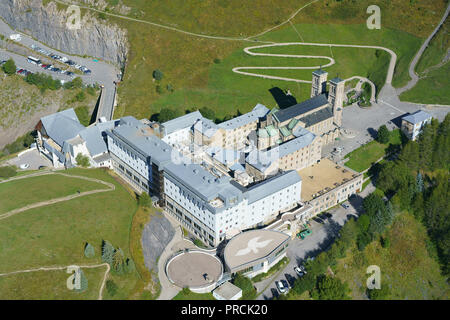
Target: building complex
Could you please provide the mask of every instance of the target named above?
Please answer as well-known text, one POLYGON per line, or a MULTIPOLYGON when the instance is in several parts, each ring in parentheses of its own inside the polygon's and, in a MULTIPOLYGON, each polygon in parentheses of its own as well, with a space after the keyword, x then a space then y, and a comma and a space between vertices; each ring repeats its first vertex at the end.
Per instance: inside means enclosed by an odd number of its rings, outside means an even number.
POLYGON ((362 175, 348 169, 339 167, 330 161, 321 161, 322 146, 331 142, 338 137, 342 119, 342 107, 344 91, 344 81, 338 78, 330 80, 327 93, 327 73, 321 69, 313 73, 311 99, 284 109, 269 109, 259 103, 248 113, 218 124, 196 111, 160 124, 127 116, 115 121, 97 123, 86 128, 80 124, 73 110, 67 110, 41 119, 37 127, 40 150, 57 165, 73 166, 79 153, 88 157, 92 166, 107 166, 116 172, 139 192, 147 192, 188 230, 207 245, 214 247, 226 238, 230 238, 242 231, 265 225, 277 219, 283 213, 307 207, 311 210, 303 210, 304 217, 309 217, 337 204, 362 188, 362 175))

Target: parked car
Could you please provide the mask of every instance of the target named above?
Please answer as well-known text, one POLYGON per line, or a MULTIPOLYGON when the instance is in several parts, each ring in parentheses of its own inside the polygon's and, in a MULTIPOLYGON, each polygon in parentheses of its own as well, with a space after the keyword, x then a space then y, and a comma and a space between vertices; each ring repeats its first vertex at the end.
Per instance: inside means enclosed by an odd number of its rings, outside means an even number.
POLYGON ((91 70, 88 69, 82 72, 87 75, 90 74, 91 74, 91 70))
POLYGON ((341 204, 344 209, 348 209, 350 206, 348 204, 344 203, 341 204))
POLYGON ((303 271, 302 270, 301 268, 296 266, 295 268, 294 266, 294 270, 298 276, 298 277, 302 277, 307 273, 303 271))
POLYGON ((19 168, 25 170, 23 169, 27 169, 31 166, 27 163, 23 163, 25 164, 21 164, 19 167, 19 168))
POLYGON ((46 64, 42 64, 41 67, 45 69, 48 65, 46 64))
POLYGON ((53 67, 55 68, 50 69, 51 71, 55 72, 59 72, 62 70, 59 68, 53 67))
POLYGON ((276 285, 279 291, 283 294, 288 292, 289 290, 289 288, 288 284, 286 280, 279 280, 281 281, 276 281, 276 285))
POLYGON ((72 72, 68 71, 67 73, 66 71, 66 75, 70 77, 74 77, 76 75, 72 72))

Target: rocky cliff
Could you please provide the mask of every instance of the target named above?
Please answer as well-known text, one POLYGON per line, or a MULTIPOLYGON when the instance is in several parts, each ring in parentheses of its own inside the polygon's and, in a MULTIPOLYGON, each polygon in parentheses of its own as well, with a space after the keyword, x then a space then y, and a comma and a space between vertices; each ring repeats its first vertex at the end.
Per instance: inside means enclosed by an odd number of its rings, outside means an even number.
POLYGON ((45 1, 43 5, 43 0, 0 0, 0 17, 4 19, 8 24, 14 28, 32 36, 42 42, 53 48, 72 54, 93 56, 123 66, 125 63, 128 50, 126 31, 116 26, 97 19, 96 14, 84 11, 81 18, 81 28, 76 30, 71 30, 66 27, 66 23, 72 12, 67 13, 65 8, 51 1, 45 1))

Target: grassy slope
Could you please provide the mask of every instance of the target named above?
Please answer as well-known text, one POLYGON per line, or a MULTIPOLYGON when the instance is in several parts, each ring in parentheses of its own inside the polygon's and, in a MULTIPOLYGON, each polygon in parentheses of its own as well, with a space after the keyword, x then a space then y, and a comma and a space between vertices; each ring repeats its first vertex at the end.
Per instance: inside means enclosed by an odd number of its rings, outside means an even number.
MULTIPOLYGON (((250 42, 203 39, 136 22, 109 17, 109 21, 127 29, 131 48, 123 81, 119 89, 119 105, 114 116, 133 115, 139 118, 148 117, 158 112, 163 107, 174 107, 181 114, 187 110, 208 106, 216 110, 219 118, 225 115, 235 115, 238 109, 242 112, 250 110, 257 102, 273 105, 273 100, 267 90, 273 86, 284 87, 289 86, 299 100, 306 98, 310 89, 304 85, 294 85, 284 82, 256 79, 249 80, 245 77, 232 74, 228 64, 213 64, 216 58, 243 65, 252 59, 241 54, 242 59, 237 59, 242 48, 253 43, 250 42), (154 69, 161 69, 165 75, 161 83, 153 82, 151 75, 154 69), (176 91, 172 94, 165 89, 169 83, 176 91), (155 92, 158 84, 162 88, 163 94, 155 92)), ((347 43, 367 42, 400 48, 401 53, 393 85, 403 84, 409 79, 406 70, 411 57, 420 44, 422 38, 429 34, 445 9, 445 1, 426 0, 412 3, 401 0, 388 1, 384 0, 319 1, 302 10, 293 20, 305 40, 314 41, 339 41, 347 43), (372 4, 380 5, 382 12, 382 30, 368 30, 364 26, 367 17, 366 8, 372 4), (317 25, 317 31, 307 32, 301 28, 304 24, 317 25), (342 25, 337 31, 333 24, 342 25)), ((282 6, 274 0, 264 0, 248 3, 235 0, 202 1, 198 0, 186 2, 181 0, 165 1, 123 0, 124 4, 130 8, 129 16, 203 34, 239 37, 257 34, 286 20, 294 11, 310 1, 284 1, 282 6)), ((287 24, 271 34, 285 33, 291 41, 298 41, 299 37, 290 25, 287 24)), ((351 53, 338 69, 348 70, 354 67, 351 63, 355 53, 351 53)), ((369 65, 362 64, 360 71, 364 74, 369 65)), ((251 63, 259 63, 256 57, 251 63)), ((383 76, 371 74, 378 78, 383 76)), ((367 58, 371 61, 370 52, 367 58)))
POLYGON ((450 70, 450 63, 447 62, 444 66, 438 69, 430 71, 425 78, 419 80, 419 81, 412 89, 405 92, 400 96, 401 100, 412 102, 430 104, 437 104, 450 105, 450 90, 448 89, 450 86, 450 80, 449 76, 450 70))
MULTIPOLYGON (((259 58, 246 57, 240 50, 244 47, 253 43, 201 39, 153 27, 142 28, 142 24, 113 19, 128 30, 131 47, 131 52, 124 80, 119 91, 120 100, 116 115, 132 114, 138 117, 147 117, 158 112, 163 107, 172 107, 179 110, 180 114, 187 110, 208 106, 216 110, 219 118, 225 115, 235 115, 238 108, 241 112, 250 110, 258 101, 273 106, 274 102, 267 90, 272 86, 289 87, 300 100, 308 96, 309 89, 304 85, 289 84, 285 82, 255 79, 232 74, 230 64, 236 62, 240 65, 259 62, 259 58), (157 68, 161 69, 165 76, 161 84, 164 94, 155 93, 156 84, 151 81, 151 72, 157 68), (169 83, 175 87, 175 93, 169 93, 165 88, 169 83), (214 64, 215 57, 224 60, 222 64, 214 64)), ((348 13, 324 7, 321 2, 315 3, 300 13, 293 22, 308 23, 330 23, 343 24, 336 34, 336 26, 316 25, 317 31, 312 27, 306 32, 300 31, 306 41, 334 41, 339 40, 346 43, 359 43, 363 42, 383 45, 400 50, 399 64, 395 76, 394 85, 404 84, 409 79, 406 70, 413 53, 420 45, 421 39, 408 34, 389 29, 390 26, 421 37, 427 35, 444 8, 443 3, 427 1, 420 4, 421 11, 417 9, 419 5, 409 7, 394 1, 398 5, 411 17, 426 12, 428 16, 420 18, 422 22, 418 28, 409 22, 399 24, 397 19, 406 20, 391 10, 382 11, 385 18, 382 30, 369 30, 362 25, 367 17, 365 7, 361 14, 348 13), (327 18, 311 19, 319 13, 327 18), (391 16, 396 16, 397 21, 392 21, 391 16), (347 25, 351 22, 359 25, 347 25)), ((155 21, 165 21, 169 24, 192 31, 199 27, 202 32, 210 34, 221 34, 237 36, 244 30, 246 35, 267 29, 263 19, 259 27, 252 21, 252 27, 241 29, 241 20, 234 21, 227 20, 227 28, 221 28, 221 20, 216 18, 219 22, 209 28, 199 22, 210 18, 203 12, 204 17, 193 23, 192 15, 181 18, 176 14, 183 6, 176 7, 163 13, 162 4, 157 0, 145 6, 141 3, 125 3, 144 12, 140 18, 150 19, 158 17, 155 21)), ((278 39, 279 33, 284 33, 289 41, 298 41, 298 34, 287 24, 279 31, 273 32, 279 42, 286 39, 278 39)), ((351 54, 342 65, 349 64, 355 54, 351 54)), ((363 63, 362 68, 363 73, 368 66, 363 63)), ((362 9, 366 1, 356 7, 362 9)), ((229 1, 232 9, 235 2, 229 1)), ((263 10, 263 15, 267 14, 268 10, 263 10)), ((203 6, 214 6, 210 3, 203 6)), ((197 11, 193 10, 194 18, 197 11)))
POLYGON ((406 212, 397 217, 392 226, 387 232, 390 242, 390 248, 382 248, 379 242, 374 242, 369 245, 361 252, 354 248, 348 252, 346 257, 340 260, 337 267, 336 276, 350 284, 353 299, 363 299, 367 277, 366 268, 370 265, 378 265, 381 270, 381 283, 390 287, 391 294, 389 299, 449 299, 449 288, 444 277, 440 273, 439 264, 429 256, 426 247, 427 236, 425 228, 406 212))
POLYGON ((78 292, 67 289, 66 282, 70 275, 65 270, 45 271, 41 271, 29 273, 23 273, 4 277, 0 277, 0 299, 11 300, 32 300, 36 299, 40 300, 44 299, 53 300, 73 300, 84 299, 97 300, 100 288, 106 268, 102 267, 89 269, 84 268, 82 269, 88 281, 88 286, 86 291, 82 292, 78 292))
POLYGON ((360 172, 364 170, 369 168, 372 164, 380 158, 385 155, 385 150, 388 148, 389 144, 397 145, 401 143, 401 139, 400 130, 398 129, 391 132, 390 141, 386 144, 382 144, 374 140, 347 154, 345 158, 350 158, 344 165, 356 171, 360 172))
POLYGON ((26 205, 48 200, 75 194, 79 190, 82 192, 97 189, 107 189, 105 185, 75 178, 71 179, 63 176, 55 175, 43 175, 45 176, 32 177, 0 184, 0 197, 2 200, 0 203, 0 213, 4 213, 14 209, 26 206, 26 205))
POLYGON ((76 101, 75 97, 82 89, 70 90, 61 89, 56 91, 46 90, 43 94, 36 86, 26 83, 20 75, 6 76, 0 68, 0 127, 7 128, 16 125, 22 121, 26 121, 34 113, 48 109, 55 105, 59 106, 60 109, 75 108, 86 105, 91 112, 94 108, 98 95, 92 96, 85 91, 85 100, 80 102, 76 101))
POLYGON ((404 92, 401 96, 402 100, 420 103, 450 104, 450 93, 448 89, 450 85, 448 74, 450 69, 450 65, 448 62, 440 67, 439 66, 446 56, 450 45, 450 38, 448 34, 450 26, 450 20, 447 20, 432 40, 419 61, 416 67, 416 71, 419 75, 421 79, 419 81, 411 90, 404 92))
MULTIPOLYGON (((101 240, 105 239, 110 241, 114 246, 122 248, 126 257, 130 257, 129 244, 130 231, 132 218, 137 208, 136 203, 126 190, 110 176, 101 170, 90 170, 74 169, 67 172, 101 179, 116 184, 116 190, 84 197, 53 205, 27 211, 19 215, 3 220, 0 224, 0 272, 7 272, 43 266, 78 264, 93 264, 101 262, 100 253, 101 240), (95 247, 96 255, 93 259, 84 258, 83 249, 85 242, 91 243, 95 247)), ((112 275, 111 277, 118 286, 120 290, 114 298, 126 299, 139 280, 139 275, 135 272, 130 275, 124 276, 112 275)), ((91 298, 87 293, 79 298, 91 298)), ((53 283, 46 286, 59 286, 59 283, 53 283)), ((39 296, 39 293, 33 292, 29 295, 39 296)), ((0 291, 4 290, 0 281, 0 291)), ((63 295, 64 299, 71 295, 63 295)), ((4 285, 8 287, 8 282, 4 285)))

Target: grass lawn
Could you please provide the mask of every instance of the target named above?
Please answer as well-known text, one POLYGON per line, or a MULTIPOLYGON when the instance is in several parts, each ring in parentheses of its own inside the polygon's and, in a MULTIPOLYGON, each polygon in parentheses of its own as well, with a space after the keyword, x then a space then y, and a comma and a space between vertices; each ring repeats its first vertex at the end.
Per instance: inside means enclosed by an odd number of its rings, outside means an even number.
POLYGON ((0 184, 0 197, 2 200, 0 203, 0 214, 18 208, 31 204, 74 194, 76 194, 78 189, 81 192, 97 189, 104 189, 108 188, 107 186, 94 182, 83 180, 76 178, 70 178, 55 174, 51 174, 49 175, 39 176, 7 182, 0 184))
POLYGON ((207 293, 201 294, 195 293, 189 290, 184 290, 186 291, 181 290, 172 300, 217 300, 213 297, 212 293, 207 293))
POLYGON ((335 274, 339 279, 347 281, 352 291, 352 299, 363 299, 366 286, 367 275, 366 270, 369 265, 378 265, 381 270, 381 285, 387 285, 390 289, 389 299, 417 299, 421 300, 432 299, 449 299, 449 288, 445 277, 441 275, 438 262, 430 257, 426 247, 428 237, 424 226, 417 222, 413 216, 407 213, 401 213, 396 219, 385 235, 390 239, 390 247, 382 248, 379 241, 372 242, 361 252, 355 247, 348 251, 346 257, 338 261, 335 274))
POLYGON ((425 77, 420 79, 416 85, 411 89, 401 94, 399 98, 403 101, 430 104, 441 104, 446 105, 450 104, 450 84, 450 80, 448 75, 450 71, 450 63, 448 62, 440 68, 430 71, 425 77))
MULTIPOLYGON (((65 171, 65 173, 87 176, 114 183, 117 188, 113 191, 85 196, 68 201, 30 210, 0 221, 0 273, 44 266, 55 266, 75 264, 94 264, 101 263, 100 253, 102 240, 109 240, 116 248, 120 247, 124 251, 125 257, 130 257, 130 234, 132 219, 137 209, 137 203, 125 188, 112 177, 103 170, 89 170, 77 168, 65 171), (84 246, 87 241, 95 247, 95 257, 90 259, 84 257, 84 246)), ((105 298, 114 298, 127 299, 141 280, 137 271, 127 275, 110 275, 119 288, 114 297, 109 297, 106 293, 105 298)), ((48 275, 38 272, 35 277, 43 276, 43 280, 36 280, 43 284, 48 275)), ((87 293, 79 299, 90 299, 91 295, 87 293)), ((39 292, 30 292, 29 296, 39 296, 39 292)), ((0 281, 0 292, 5 291, 0 281)), ((23 192, 28 192, 25 185, 23 192)), ((8 298, 15 299, 14 294, 8 298)))
MULTIPOLYGON (((88 281, 88 286, 85 292, 78 292, 67 289, 66 282, 70 275, 66 270, 42 271, 18 274, 0 277, 0 299, 11 300, 77 300, 82 299, 97 300, 100 288, 106 269, 107 268, 103 266, 98 268, 81 268, 88 281)), ((105 295, 106 289, 103 290, 105 295)))
POLYGON ((399 129, 397 129, 390 132, 390 141, 386 144, 382 144, 375 140, 370 142, 351 152, 344 157, 350 159, 344 165, 356 171, 360 172, 364 170, 369 168, 372 164, 380 158, 384 156, 389 144, 398 145, 401 143, 401 133, 399 129))

